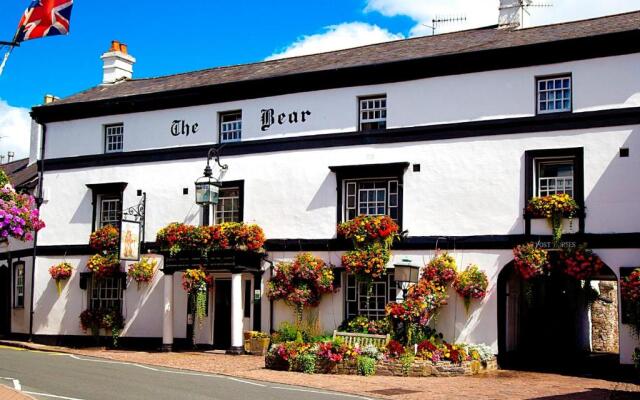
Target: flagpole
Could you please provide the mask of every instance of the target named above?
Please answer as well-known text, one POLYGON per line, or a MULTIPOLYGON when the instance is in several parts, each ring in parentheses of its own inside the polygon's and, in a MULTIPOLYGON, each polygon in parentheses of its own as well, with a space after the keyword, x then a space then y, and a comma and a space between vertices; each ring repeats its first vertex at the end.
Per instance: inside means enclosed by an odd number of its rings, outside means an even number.
POLYGON ((0 46, 5 46, 18 47, 20 46, 20 42, 16 42, 14 41, 10 42, 4 41, 0 41, 0 46))

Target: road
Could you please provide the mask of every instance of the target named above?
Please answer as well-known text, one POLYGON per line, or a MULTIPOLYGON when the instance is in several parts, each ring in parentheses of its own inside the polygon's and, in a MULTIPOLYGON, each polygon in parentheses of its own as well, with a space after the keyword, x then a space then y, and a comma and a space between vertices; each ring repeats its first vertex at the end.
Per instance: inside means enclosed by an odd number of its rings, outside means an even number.
POLYGON ((42 400, 60 399, 67 400, 149 400, 193 400, 216 399, 224 400, 267 399, 290 400, 299 399, 322 400, 338 400, 364 399, 362 397, 294 386, 247 380, 224 376, 106 360, 75 355, 34 351, 0 346, 0 384, 12 387, 20 387, 23 392, 42 400))

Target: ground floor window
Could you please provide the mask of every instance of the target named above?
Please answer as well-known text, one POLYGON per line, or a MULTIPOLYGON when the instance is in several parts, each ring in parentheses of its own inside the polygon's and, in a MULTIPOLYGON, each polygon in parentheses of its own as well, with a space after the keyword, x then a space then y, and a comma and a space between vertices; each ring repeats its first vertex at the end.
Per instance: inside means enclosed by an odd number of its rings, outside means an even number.
POLYGON ((346 318, 349 319, 359 315, 365 316, 371 319, 379 319, 385 317, 385 307, 388 302, 392 301, 396 301, 397 289, 393 272, 388 272, 386 276, 373 281, 369 291, 367 283, 357 281, 355 276, 351 274, 347 274, 345 295, 346 299, 346 318))
POLYGON ((98 279, 94 277, 92 278, 89 302, 89 308, 93 310, 101 309, 104 310, 114 310, 121 311, 123 294, 122 281, 122 277, 114 277, 98 279))
POLYGON ((14 264, 14 308, 23 308, 24 306, 25 277, 25 265, 22 261, 14 264))

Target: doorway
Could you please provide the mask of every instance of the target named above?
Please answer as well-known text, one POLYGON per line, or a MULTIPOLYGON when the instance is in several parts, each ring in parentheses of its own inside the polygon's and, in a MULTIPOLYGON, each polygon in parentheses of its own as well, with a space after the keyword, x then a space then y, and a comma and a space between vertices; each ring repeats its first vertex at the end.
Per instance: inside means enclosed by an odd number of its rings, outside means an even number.
POLYGON ((618 343, 617 277, 606 265, 599 275, 588 281, 579 281, 555 270, 550 276, 524 281, 511 263, 503 268, 498 279, 499 358, 502 367, 543 370, 599 370, 604 371, 619 364, 618 343))
POLYGON ((215 282, 215 295, 214 318, 213 341, 214 348, 228 350, 231 345, 231 280, 217 280, 215 282))
POLYGON ((7 265, 0 265, 0 336, 5 336, 10 334, 11 328, 11 307, 12 303, 11 292, 11 272, 7 265))

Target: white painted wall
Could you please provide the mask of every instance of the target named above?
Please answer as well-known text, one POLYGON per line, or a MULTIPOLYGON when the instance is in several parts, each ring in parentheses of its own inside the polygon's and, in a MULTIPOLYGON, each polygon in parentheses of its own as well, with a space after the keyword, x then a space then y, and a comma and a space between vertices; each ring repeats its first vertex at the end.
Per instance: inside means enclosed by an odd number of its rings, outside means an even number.
POLYGON ((424 79, 395 83, 325 90, 183 108, 51 123, 47 125, 46 158, 53 158, 104 153, 103 125, 124 122, 124 151, 129 151, 216 143, 218 134, 218 112, 242 109, 243 114, 243 140, 247 140, 356 131, 357 125, 357 97, 386 93, 388 101, 388 127, 392 128, 535 115, 535 76, 572 72, 574 88, 573 96, 575 112, 627 107, 640 106, 640 54, 627 55, 539 66, 424 79), (266 131, 261 130, 260 111, 272 107, 277 113, 309 110, 311 114, 306 123, 275 125, 266 131), (198 123, 198 133, 173 137, 169 131, 173 120, 184 120, 189 124, 198 123))
MULTIPOLYGON (((407 161, 421 165, 421 172, 407 171, 404 176, 404 226, 413 236, 436 235, 465 235, 518 234, 524 231, 522 212, 524 205, 524 152, 535 149, 584 147, 585 173, 586 231, 591 233, 636 232, 640 229, 640 212, 636 200, 640 194, 640 181, 632 177, 640 168, 640 126, 632 126, 534 134, 507 135, 466 140, 450 140, 307 150, 226 157, 222 160, 230 166, 225 180, 245 180, 244 209, 245 221, 258 223, 264 228, 268 238, 335 238, 336 206, 336 179, 329 166, 407 161), (619 158, 619 147, 630 147, 631 158, 619 158)), ((153 241, 157 230, 172 221, 198 223, 200 210, 194 203, 193 180, 202 174, 204 159, 45 172, 44 185, 48 200, 42 205, 42 215, 49 226, 40 233, 39 244, 86 244, 90 235, 92 214, 91 193, 85 184, 124 181, 129 183, 124 193, 124 206, 131 206, 139 201, 135 190, 140 189, 147 193, 147 219, 146 240, 153 241), (189 195, 181 194, 184 187, 189 188, 189 195)), ((543 221, 536 221, 536 229, 549 229, 543 221)))

